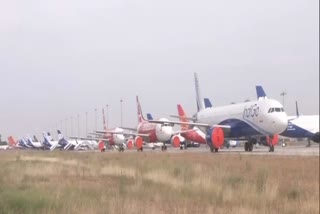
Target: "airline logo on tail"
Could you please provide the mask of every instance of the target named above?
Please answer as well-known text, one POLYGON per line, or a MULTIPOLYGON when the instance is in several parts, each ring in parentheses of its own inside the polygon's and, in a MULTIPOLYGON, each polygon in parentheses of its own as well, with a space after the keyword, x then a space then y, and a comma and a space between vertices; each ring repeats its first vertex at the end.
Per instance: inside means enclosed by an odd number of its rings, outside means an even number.
POLYGON ((143 117, 142 112, 141 106, 139 101, 138 96, 136 96, 137 108, 138 122, 140 123, 144 121, 145 121, 143 117))
POLYGON ((16 147, 16 143, 18 143, 12 138, 14 137, 10 136, 8 138, 8 145, 12 147, 16 147))
MULTIPOLYGON (((179 104, 177 105, 179 117, 181 122, 185 122, 189 123, 189 120, 188 120, 186 115, 181 105, 179 104)), ((181 130, 186 130, 190 129, 189 126, 190 125, 185 124, 181 124, 181 130)))

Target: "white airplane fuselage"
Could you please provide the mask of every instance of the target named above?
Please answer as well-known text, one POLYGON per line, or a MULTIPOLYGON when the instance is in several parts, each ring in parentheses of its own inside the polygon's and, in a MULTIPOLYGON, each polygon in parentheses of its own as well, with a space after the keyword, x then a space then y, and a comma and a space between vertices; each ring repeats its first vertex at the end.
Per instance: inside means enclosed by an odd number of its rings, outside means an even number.
POLYGON ((287 128, 281 135, 286 137, 297 138, 308 138, 314 140, 315 142, 319 141, 319 115, 301 115, 299 116, 290 116, 288 117, 289 123, 287 128))
MULTIPOLYGON (((267 100, 260 100, 249 102, 241 103, 218 107, 204 109, 196 114, 197 118, 196 123, 203 123, 211 125, 227 125, 231 126, 231 128, 226 136, 232 138, 244 137, 248 136, 259 135, 273 136, 282 133, 287 127, 288 123, 287 116, 283 109, 282 105, 276 100, 269 99, 267 100), (280 111, 274 112, 268 112, 271 108, 275 108, 280 111)), ((200 128, 206 133, 207 133, 207 128, 200 128)))

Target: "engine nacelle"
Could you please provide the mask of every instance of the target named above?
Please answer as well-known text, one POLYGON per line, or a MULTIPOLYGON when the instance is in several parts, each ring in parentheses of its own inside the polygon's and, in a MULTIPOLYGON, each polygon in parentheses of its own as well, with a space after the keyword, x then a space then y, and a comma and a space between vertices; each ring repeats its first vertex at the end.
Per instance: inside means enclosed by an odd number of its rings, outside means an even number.
POLYGON ((132 149, 134 146, 134 140, 133 139, 129 139, 127 142, 127 144, 126 144, 128 149, 132 149))
POLYGON ((210 128, 208 132, 206 137, 207 141, 208 144, 212 145, 213 148, 218 149, 224 145, 224 134, 223 129, 219 127, 214 127, 216 128, 210 128))
POLYGON ((135 142, 134 140, 136 148, 139 150, 143 147, 143 141, 142 137, 138 136, 135 138, 135 142))
POLYGON ((99 150, 102 152, 104 152, 106 148, 105 145, 106 144, 102 141, 100 141, 98 145, 99 150))
POLYGON ((312 141, 313 141, 317 143, 320 143, 320 133, 318 132, 313 136, 312 141))
POLYGON ((268 145, 269 145, 273 146, 277 144, 279 140, 279 136, 277 135, 275 135, 272 137, 267 136, 266 138, 268 145))
POLYGON ((180 147, 181 142, 179 136, 175 135, 171 137, 170 142, 172 146, 176 148, 180 147))

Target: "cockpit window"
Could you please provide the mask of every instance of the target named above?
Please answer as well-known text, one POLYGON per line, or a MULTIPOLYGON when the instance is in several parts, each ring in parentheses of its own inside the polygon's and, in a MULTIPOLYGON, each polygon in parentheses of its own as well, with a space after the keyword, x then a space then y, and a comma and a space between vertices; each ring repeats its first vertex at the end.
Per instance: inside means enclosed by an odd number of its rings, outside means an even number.
POLYGON ((268 111, 268 113, 279 112, 284 112, 284 108, 270 108, 268 111))

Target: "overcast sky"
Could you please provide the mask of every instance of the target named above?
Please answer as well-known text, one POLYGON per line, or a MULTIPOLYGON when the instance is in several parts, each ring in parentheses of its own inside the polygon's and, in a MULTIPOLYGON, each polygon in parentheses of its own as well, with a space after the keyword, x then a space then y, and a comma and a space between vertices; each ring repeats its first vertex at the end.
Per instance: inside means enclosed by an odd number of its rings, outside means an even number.
MULTIPOLYGON (((90 1, 76 0, 32 0, 28 1, 8 0, 0 0, 0 98, 1 102, 0 115, 0 132, 5 139, 9 134, 17 137, 35 133, 40 136, 42 131, 59 127, 64 131, 68 121, 68 134, 71 133, 71 118, 80 115, 80 131, 83 136, 85 132, 85 112, 88 112, 88 129, 92 130, 95 125, 94 109, 98 108, 98 128, 102 129, 101 120, 101 108, 109 104, 109 127, 120 126, 120 99, 123 99, 123 126, 133 126, 137 124, 135 96, 139 95, 144 113, 152 112, 156 118, 176 113, 176 104, 180 102, 191 116, 196 110, 193 73, 197 72, 200 79, 202 96, 211 98, 215 106, 225 105, 231 102, 240 102, 248 98, 252 100, 256 99, 255 85, 262 84, 269 96, 282 102, 281 92, 286 90, 285 109, 290 116, 295 113, 295 101, 299 101, 300 111, 304 114, 319 114, 319 0, 270 0, 266 1, 246 0, 229 0, 225 1, 207 0, 202 1, 180 0, 94 0, 90 1)), ((77 119, 73 119, 72 134, 77 135, 77 119)))

